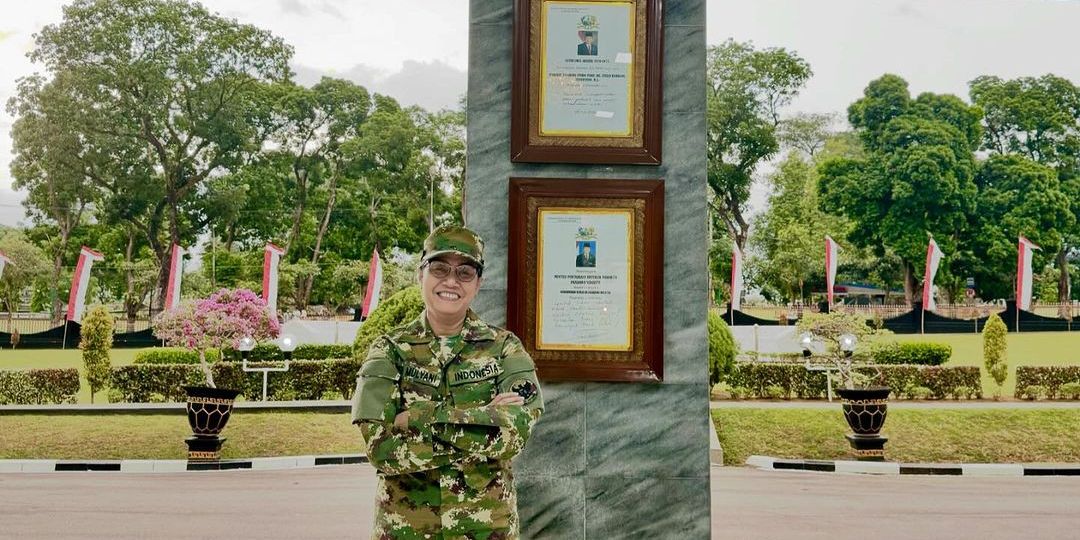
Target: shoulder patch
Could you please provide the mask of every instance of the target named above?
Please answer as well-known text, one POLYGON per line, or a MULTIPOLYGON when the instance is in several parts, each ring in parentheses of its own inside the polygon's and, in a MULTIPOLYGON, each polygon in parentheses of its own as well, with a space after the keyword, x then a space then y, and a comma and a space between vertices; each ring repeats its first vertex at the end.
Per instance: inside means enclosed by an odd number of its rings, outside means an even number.
POLYGON ((522 397, 527 405, 536 398, 538 391, 537 386, 528 379, 521 379, 511 384, 510 390, 516 393, 522 397))

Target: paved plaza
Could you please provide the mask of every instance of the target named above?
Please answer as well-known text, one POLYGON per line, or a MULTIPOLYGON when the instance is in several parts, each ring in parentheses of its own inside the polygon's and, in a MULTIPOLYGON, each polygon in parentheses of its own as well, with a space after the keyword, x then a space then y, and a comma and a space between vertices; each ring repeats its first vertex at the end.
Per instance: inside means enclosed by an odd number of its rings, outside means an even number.
MULTIPOLYGON (((88 473, 0 474, 0 538, 39 539, 110 538, 121 539, 177 538, 191 539, 223 536, 232 539, 364 538, 370 524, 375 475, 369 465, 274 471, 236 471, 165 474, 88 473)), ((1008 478, 912 476, 890 477, 836 474, 767 472, 744 468, 712 468, 713 537, 724 539, 897 539, 1076 539, 1080 530, 1080 478, 1008 478)))

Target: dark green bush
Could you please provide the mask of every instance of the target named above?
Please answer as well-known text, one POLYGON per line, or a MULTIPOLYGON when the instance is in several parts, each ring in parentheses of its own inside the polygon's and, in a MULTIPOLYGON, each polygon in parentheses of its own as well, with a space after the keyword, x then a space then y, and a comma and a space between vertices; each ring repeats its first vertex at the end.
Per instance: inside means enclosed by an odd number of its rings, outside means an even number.
MULTIPOLYGON (((136 353, 134 361, 135 364, 192 364, 197 365, 199 362, 198 353, 193 350, 177 347, 157 347, 155 348, 141 350, 136 353)), ((211 348, 206 350, 206 357, 208 362, 212 363, 217 362, 220 358, 219 350, 211 348)))
MULTIPOLYGON (((893 390, 893 397, 900 398, 916 397, 923 399, 930 397, 937 399, 981 397, 981 382, 979 368, 971 366, 948 367, 934 366, 903 366, 885 365, 857 367, 857 371, 873 378, 873 383, 888 386, 893 390)), ((737 362, 727 382, 733 387, 746 388, 749 397, 770 397, 770 386, 776 386, 782 389, 785 395, 805 399, 820 399, 826 396, 826 375, 822 372, 807 370, 803 364, 770 362, 737 362)), ((840 386, 834 376, 833 383, 834 389, 840 386)))
MULTIPOLYGON (((329 395, 339 395, 346 399, 351 397, 359 367, 359 361, 350 359, 311 361, 303 360, 291 362, 289 372, 270 372, 268 379, 268 395, 271 399, 282 398, 301 400, 317 400, 329 395)), ((128 402, 150 402, 156 396, 163 396, 164 401, 179 402, 185 401, 184 385, 205 385, 205 378, 197 365, 178 364, 166 365, 143 364, 112 368, 112 386, 121 400, 128 402)), ((258 372, 244 372, 240 363, 224 362, 211 365, 217 387, 237 390, 248 400, 261 400, 262 384, 262 374, 258 372)), ((249 367, 267 365, 249 362, 249 367)))
POLYGON ((1061 397, 1062 387, 1069 383, 1080 383, 1080 366, 1017 366, 1016 371, 1016 383, 1017 393, 1016 397, 1021 398, 1022 389, 1030 387, 1041 387, 1045 393, 1044 397, 1051 399, 1057 399, 1061 397))
POLYGON ((353 344, 353 358, 362 362, 366 357, 369 346, 376 338, 403 324, 407 323, 419 316, 424 306, 419 286, 411 286, 396 293, 378 306, 369 319, 362 324, 358 331, 353 344))
POLYGON ((707 323, 708 331, 709 355, 709 378, 711 386, 725 379, 732 372, 738 348, 730 329, 716 310, 709 310, 707 323))
POLYGON ((91 392, 91 403, 93 403, 95 394, 107 386, 109 378, 111 365, 109 352, 112 347, 115 322, 114 318, 105 307, 99 305, 91 309, 82 320, 81 337, 79 345, 82 355, 85 375, 91 392))
POLYGON ((70 403, 75 403, 80 389, 79 371, 75 368, 65 369, 35 369, 24 371, 0 371, 0 405, 7 404, 32 405, 70 403))
MULTIPOLYGON (((302 344, 297 346, 293 353, 292 360, 314 360, 347 359, 352 357, 352 346, 348 344, 302 344)), ((279 361, 284 360, 284 354, 275 343, 259 343, 249 356, 249 361, 279 361)), ((225 361, 238 361, 242 359, 240 352, 234 349, 225 349, 224 354, 225 361)))
POLYGON ((937 366, 945 364, 952 357, 952 348, 948 344, 929 342, 901 342, 888 344, 875 350, 873 354, 874 361, 879 364, 906 365, 922 365, 937 366))

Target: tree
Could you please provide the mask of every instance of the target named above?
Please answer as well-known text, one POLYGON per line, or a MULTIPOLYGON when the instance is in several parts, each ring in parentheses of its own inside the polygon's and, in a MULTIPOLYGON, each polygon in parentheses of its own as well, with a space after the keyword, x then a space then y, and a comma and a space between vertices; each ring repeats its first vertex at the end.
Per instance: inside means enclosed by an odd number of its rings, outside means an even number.
POLYGON ((1007 328, 997 313, 992 313, 983 329, 983 343, 984 365, 987 371, 998 386, 996 394, 1000 396, 1002 386, 1008 374, 1007 351, 1007 328))
POLYGON ((1034 267, 1036 271, 1046 265, 1047 259, 1058 253, 1066 233, 1074 227, 1075 219, 1070 208, 1070 201, 1061 190, 1057 175, 1053 169, 1016 154, 1002 155, 996 153, 980 164, 976 179, 979 192, 972 233, 966 242, 977 255, 969 268, 985 298, 1008 298, 1013 291, 1018 236, 1023 235, 1041 247, 1036 253, 1034 267))
POLYGON ((857 246, 872 248, 878 257, 890 249, 902 258, 905 275, 905 297, 912 303, 916 286, 915 269, 925 258, 928 234, 932 234, 945 253, 955 253, 959 236, 967 227, 976 195, 974 150, 979 144, 979 109, 965 104, 954 96, 925 93, 911 100, 906 81, 896 75, 885 75, 867 85, 864 96, 849 107, 848 116, 863 143, 865 154, 862 158, 829 158, 819 165, 821 204, 823 210, 848 217, 854 225, 847 238, 857 246))
POLYGON ((11 129, 14 158, 11 164, 14 189, 28 191, 23 203, 31 219, 35 224, 55 227, 55 235, 50 235, 47 248, 53 258, 51 308, 55 320, 59 320, 61 302, 55 285, 59 283, 65 260, 71 260, 75 255, 69 247, 73 231, 82 223, 88 207, 98 196, 96 185, 77 167, 73 165, 74 157, 84 153, 84 149, 79 137, 51 115, 49 100, 55 99, 55 85, 46 85, 40 76, 31 76, 20 81, 18 95, 8 102, 8 112, 17 119, 11 129))
POLYGON ((790 102, 812 74, 809 65, 796 54, 781 48, 755 49, 751 43, 740 43, 729 39, 719 46, 709 47, 707 59, 707 177, 711 191, 710 198, 711 210, 720 216, 737 249, 744 250, 750 226, 746 213, 754 172, 759 164, 775 155, 779 148, 777 133, 780 122, 779 110, 790 102))
POLYGON ((108 385, 110 374, 110 363, 109 352, 112 347, 114 328, 115 323, 113 317, 104 306, 99 305, 91 309, 83 319, 81 329, 81 335, 79 347, 82 353, 85 375, 91 391, 91 403, 93 403, 95 393, 108 385))
POLYGON ((156 173, 150 178, 160 186, 163 196, 152 207, 148 239, 161 266, 158 279, 159 299, 168 279, 167 253, 172 243, 182 243, 186 228, 193 228, 184 213, 195 201, 209 176, 240 163, 245 154, 259 150, 268 120, 261 83, 287 80, 292 49, 270 33, 211 13, 201 6, 180 0, 77 0, 64 8, 64 21, 41 29, 30 59, 44 64, 51 72, 69 74, 73 107, 65 125, 90 140, 106 135, 138 146, 152 161, 156 173))
POLYGON ((756 218, 751 243, 760 254, 758 273, 761 281, 782 293, 787 300, 806 299, 809 292, 804 288, 809 281, 824 285, 824 238, 827 234, 842 239, 848 227, 843 218, 826 214, 818 208, 817 175, 812 164, 792 151, 769 179, 771 189, 768 210, 756 218))
POLYGON ((1061 271, 1058 287, 1058 300, 1064 302, 1070 299, 1070 286, 1068 256, 1071 249, 1080 246, 1080 88, 1069 80, 1050 74, 1038 78, 1028 77, 1006 80, 993 76, 980 76, 969 83, 970 98, 985 111, 983 148, 997 154, 1017 153, 1035 162, 1055 168, 1061 185, 1061 189, 1071 201, 1074 225, 1069 228, 1058 227, 1064 234, 1064 239, 1056 253, 1056 264, 1061 271))
POLYGON ((782 121, 780 125, 779 138, 782 143, 805 154, 808 158, 813 159, 824 147, 833 134, 829 127, 835 122, 835 115, 831 114, 809 113, 800 113, 782 121))
POLYGON ((201 368, 209 387, 216 388, 212 372, 206 359, 206 351, 210 348, 220 349, 226 347, 236 349, 243 338, 251 338, 257 341, 277 337, 280 332, 280 325, 275 317, 270 316, 265 301, 248 289, 221 289, 203 300, 182 302, 178 307, 164 311, 156 317, 153 328, 154 335, 172 346, 184 347, 198 351, 201 368))
POLYGON ((35 245, 26 238, 23 232, 15 229, 0 229, 0 249, 12 262, 5 265, 3 273, 0 277, 0 301, 8 315, 8 333, 12 330, 13 313, 19 311, 22 295, 38 281, 44 281, 48 273, 48 264, 46 255, 35 245))

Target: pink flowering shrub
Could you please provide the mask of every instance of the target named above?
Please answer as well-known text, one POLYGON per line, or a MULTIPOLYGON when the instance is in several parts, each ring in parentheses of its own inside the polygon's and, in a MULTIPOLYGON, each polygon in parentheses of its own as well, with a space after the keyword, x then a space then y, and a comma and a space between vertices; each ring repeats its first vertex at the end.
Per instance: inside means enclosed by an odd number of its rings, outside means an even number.
POLYGON ((183 302, 177 307, 161 313, 154 321, 154 335, 169 345, 189 348, 199 353, 200 364, 209 387, 215 387, 212 374, 205 357, 205 351, 209 348, 236 348, 243 337, 251 337, 257 341, 275 338, 280 334, 280 325, 276 318, 270 316, 266 301, 248 289, 221 289, 204 299, 183 302))

